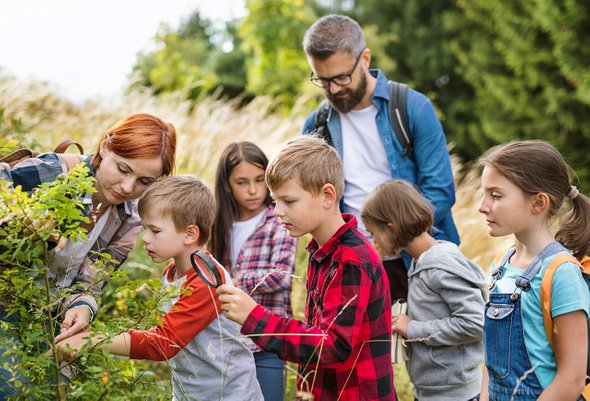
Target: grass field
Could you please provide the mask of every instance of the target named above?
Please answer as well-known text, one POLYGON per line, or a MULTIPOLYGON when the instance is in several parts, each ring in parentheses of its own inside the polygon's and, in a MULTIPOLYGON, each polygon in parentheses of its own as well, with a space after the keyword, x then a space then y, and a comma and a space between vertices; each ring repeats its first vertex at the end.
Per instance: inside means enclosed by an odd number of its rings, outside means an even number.
MULTIPOLYGON (((50 150, 64 139, 69 138, 77 140, 83 144, 87 152, 93 151, 98 137, 118 120, 129 114, 144 112, 153 114, 173 123, 179 135, 177 158, 177 172, 193 174, 209 184, 213 185, 214 171, 221 151, 230 142, 248 140, 258 144, 270 157, 286 139, 299 135, 305 115, 307 98, 300 98, 290 115, 272 114, 273 104, 272 100, 259 98, 237 111, 236 103, 208 98, 203 99, 194 106, 184 99, 182 92, 157 98, 148 92, 136 92, 128 94, 120 104, 89 102, 82 106, 76 106, 53 95, 46 85, 18 81, 0 72, 0 110, 4 110, 4 119, 19 119, 30 133, 27 139, 36 139, 45 150, 50 150)), ((465 168, 454 158, 453 166, 457 179, 456 194, 457 198, 453 213, 462 240, 461 249, 468 257, 485 269, 498 251, 508 245, 510 238, 493 239, 486 232, 483 219, 477 211, 480 196, 478 171, 472 168, 465 168)), ((301 281, 295 281, 293 291, 293 304, 296 317, 302 318, 305 295, 305 237, 300 244, 296 273, 301 277, 301 281)), ((396 387, 401 400, 412 400, 411 389, 404 367, 396 366, 396 387)), ((139 246, 129 260, 146 266, 153 266, 139 246)), ((293 376, 289 375, 286 399, 292 399, 294 392, 293 376)), ((153 277, 159 276, 159 269, 147 268, 153 277)), ((160 365, 155 365, 154 369, 165 371, 160 365)))

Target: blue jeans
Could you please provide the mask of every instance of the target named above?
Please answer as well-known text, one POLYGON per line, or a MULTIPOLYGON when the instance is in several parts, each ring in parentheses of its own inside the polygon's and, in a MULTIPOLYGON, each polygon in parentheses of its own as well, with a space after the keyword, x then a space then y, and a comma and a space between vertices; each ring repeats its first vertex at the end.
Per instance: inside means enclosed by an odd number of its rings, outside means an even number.
POLYGON ((253 353, 255 361, 257 378, 261 388, 265 401, 282 401, 284 394, 284 368, 285 362, 279 358, 276 354, 264 352, 257 352, 253 353))

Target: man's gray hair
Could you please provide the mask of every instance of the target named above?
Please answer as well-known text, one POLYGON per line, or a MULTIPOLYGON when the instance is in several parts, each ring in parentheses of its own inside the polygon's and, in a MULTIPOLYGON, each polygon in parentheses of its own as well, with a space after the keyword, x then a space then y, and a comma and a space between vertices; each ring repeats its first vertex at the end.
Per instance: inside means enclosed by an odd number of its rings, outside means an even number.
POLYGON ((304 50, 308 57, 320 60, 324 60, 339 51, 345 51, 355 57, 367 46, 364 37, 363 32, 359 24, 354 20, 347 16, 331 14, 323 17, 316 21, 307 31, 304 37, 303 44, 304 50))

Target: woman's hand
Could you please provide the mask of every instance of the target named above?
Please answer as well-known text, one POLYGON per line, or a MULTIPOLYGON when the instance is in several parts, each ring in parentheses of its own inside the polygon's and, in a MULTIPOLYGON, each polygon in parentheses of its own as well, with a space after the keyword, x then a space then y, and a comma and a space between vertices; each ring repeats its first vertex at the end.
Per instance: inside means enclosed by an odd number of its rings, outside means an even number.
POLYGON ((55 337, 55 341, 58 342, 70 337, 85 330, 89 327, 91 316, 90 310, 84 306, 76 306, 66 311, 64 319, 61 326, 61 333, 55 337))

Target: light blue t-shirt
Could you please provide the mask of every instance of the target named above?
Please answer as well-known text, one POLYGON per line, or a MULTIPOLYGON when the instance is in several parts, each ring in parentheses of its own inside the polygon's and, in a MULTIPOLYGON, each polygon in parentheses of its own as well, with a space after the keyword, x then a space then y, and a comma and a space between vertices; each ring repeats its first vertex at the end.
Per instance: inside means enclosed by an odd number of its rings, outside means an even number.
MULTIPOLYGON (((531 287, 528 291, 522 293, 522 307, 524 335, 524 339, 531 363, 535 367, 535 372, 543 388, 547 387, 553 379, 556 373, 556 364, 554 355, 546 336, 540 299, 540 288, 543 275, 547 267, 555 255, 553 255, 543 260, 541 269, 530 283, 531 287)), ((583 310, 588 317, 590 309, 590 299, 588 287, 584 281, 579 266, 567 261, 557 269, 552 280, 551 301, 551 313, 554 318, 561 315, 579 310, 583 310)), ((525 270, 506 263, 504 276, 497 283, 491 293, 511 293, 516 289, 515 281, 525 270)))

